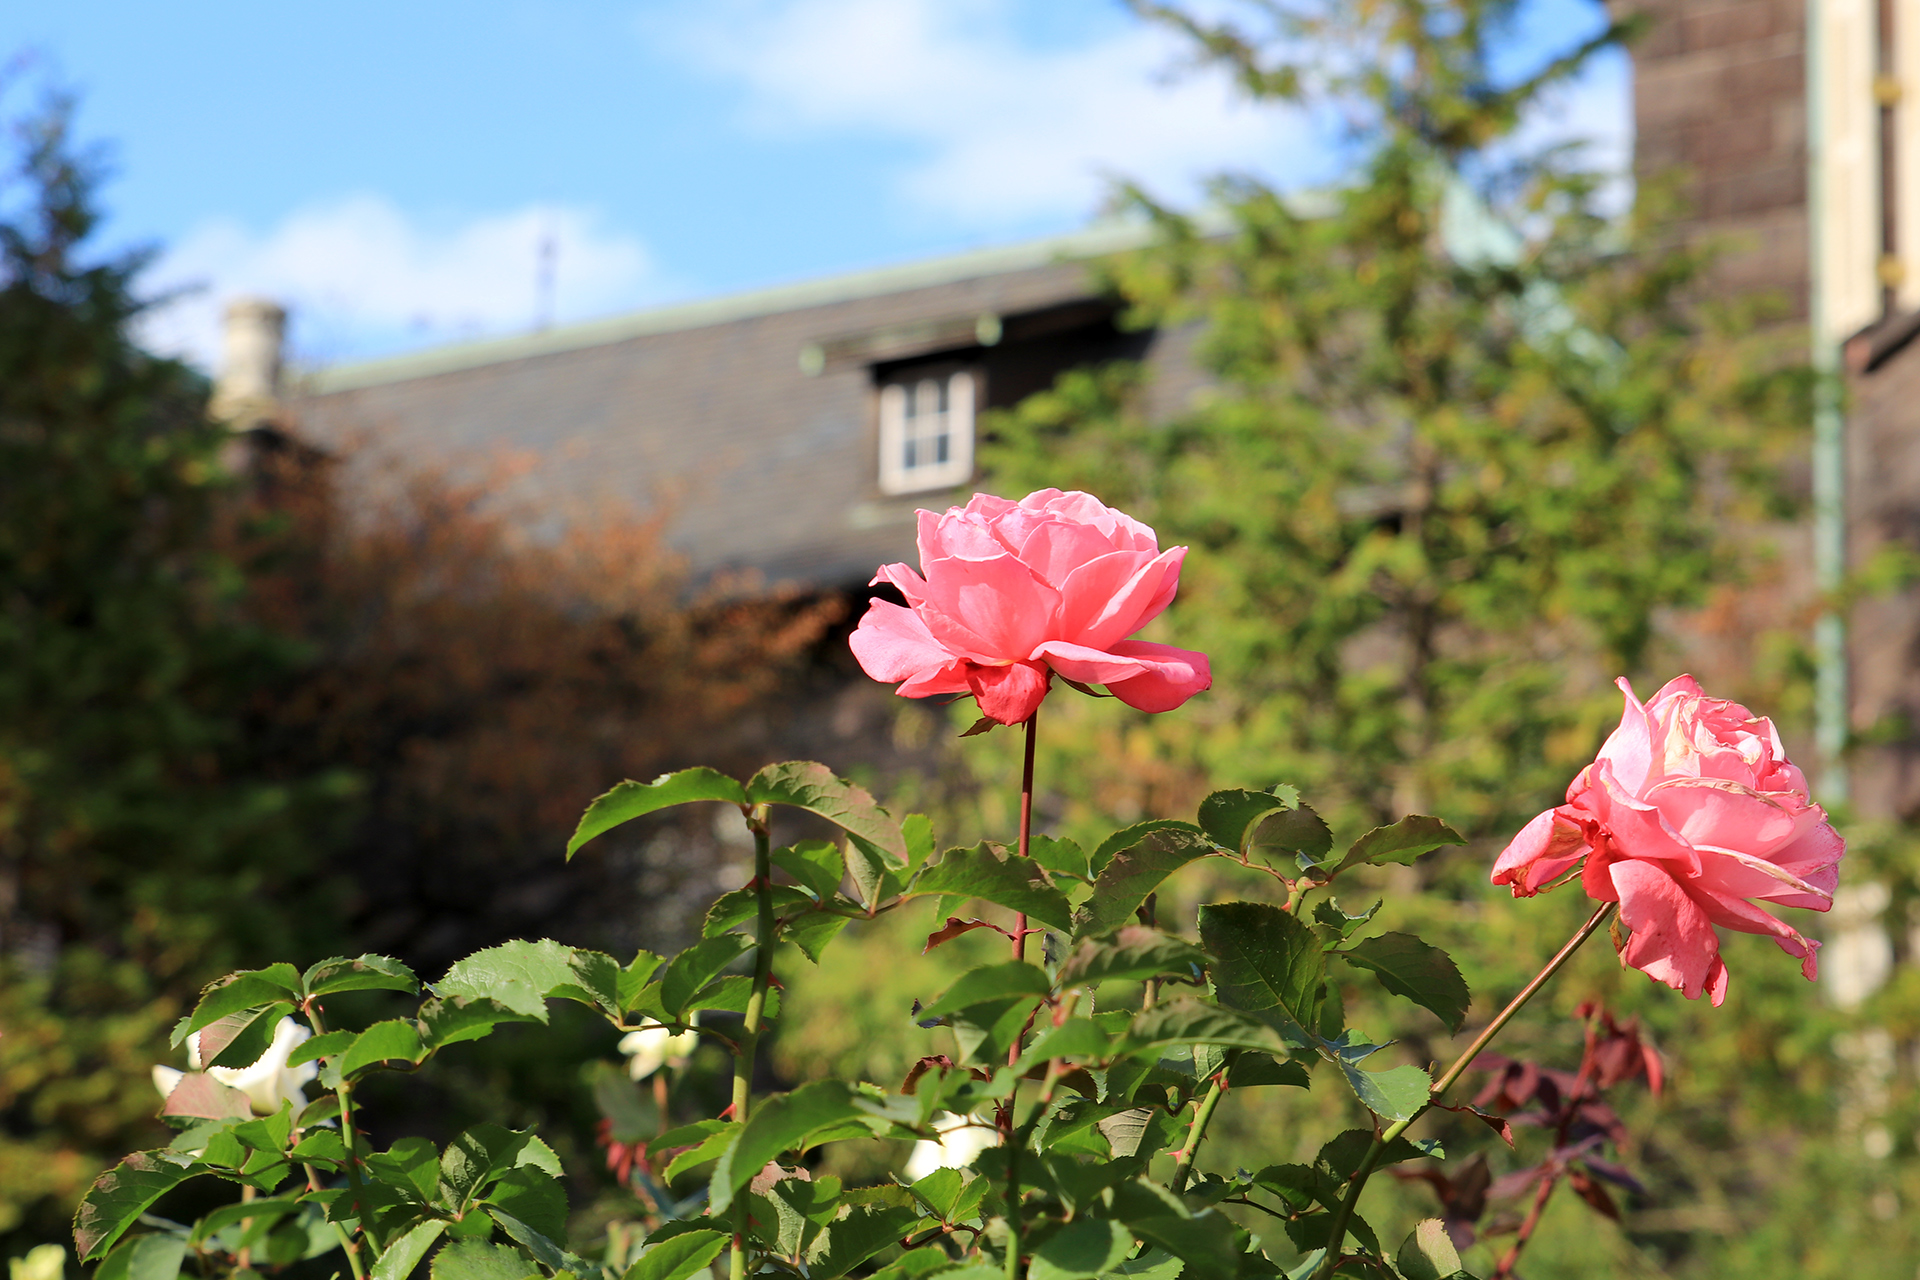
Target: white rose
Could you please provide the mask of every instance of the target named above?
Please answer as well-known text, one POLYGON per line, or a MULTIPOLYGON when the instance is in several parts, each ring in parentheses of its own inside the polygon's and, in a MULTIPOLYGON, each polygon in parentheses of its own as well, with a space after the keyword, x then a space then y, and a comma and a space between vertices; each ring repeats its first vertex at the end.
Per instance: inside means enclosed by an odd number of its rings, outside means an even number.
POLYGON ((938 1138, 917 1141, 911 1153, 903 1174, 909 1182, 915 1182, 942 1168, 966 1168, 985 1150, 1000 1145, 1001 1135, 992 1123, 977 1116, 942 1112, 935 1116, 932 1123, 938 1138))
POLYGON ((698 1031, 691 1030, 675 1033, 653 1019, 645 1019, 642 1028, 629 1033, 618 1043, 619 1052, 628 1057, 628 1073, 635 1082, 645 1079, 665 1066, 682 1067, 698 1046, 698 1031))
MULTIPOLYGON (((289 1068, 287 1060, 295 1048, 311 1036, 309 1029, 284 1016, 276 1027, 272 1041, 260 1058, 246 1068, 208 1067, 205 1072, 217 1080, 246 1094, 257 1113, 268 1115, 276 1114, 285 1100, 297 1112, 308 1102, 301 1086, 318 1075, 318 1065, 311 1061, 289 1068)), ((183 1072, 158 1064, 152 1068, 153 1082, 164 1098, 170 1096, 183 1077, 183 1072)), ((199 1032, 188 1039, 190 1065, 195 1071, 202 1068, 199 1032)))

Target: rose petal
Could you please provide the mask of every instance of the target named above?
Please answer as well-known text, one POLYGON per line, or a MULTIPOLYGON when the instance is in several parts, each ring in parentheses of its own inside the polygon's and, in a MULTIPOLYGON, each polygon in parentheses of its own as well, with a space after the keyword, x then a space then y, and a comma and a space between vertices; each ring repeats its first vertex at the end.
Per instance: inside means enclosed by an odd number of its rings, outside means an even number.
MULTIPOLYGON (((1603 744, 1597 758, 1610 764, 1619 783, 1631 794, 1637 794, 1646 783, 1653 756, 1653 724, 1645 708, 1639 703, 1627 678, 1621 677, 1615 682, 1624 695, 1626 704, 1619 725, 1603 744)), ((1567 798, 1571 802, 1574 798, 1571 791, 1567 798)))
POLYGON ((1719 942, 1706 911, 1661 867, 1645 861, 1623 860, 1611 865, 1611 878, 1619 896, 1621 918, 1633 932, 1621 954, 1626 963, 1694 999, 1707 989, 1719 956, 1719 942))
POLYGON ((1668 777, 1643 790, 1641 798, 1657 807, 1665 820, 1688 844, 1741 848, 1763 857, 1780 847, 1797 833, 1793 814, 1780 800, 1766 796, 1743 784, 1720 777, 1668 777))
POLYGON ((864 671, 875 680, 890 682, 925 678, 956 663, 956 656, 937 642, 919 616, 912 610, 884 601, 874 600, 849 639, 849 645, 864 671))
POLYGON ((1044 667, 1030 663, 1016 663, 1008 666, 970 668, 968 674, 969 684, 978 701, 983 715, 1004 725, 1020 724, 1031 716, 1046 696, 1050 677, 1044 667))
POLYGON ((1738 897, 1723 897, 1695 892, 1692 896, 1712 923, 1740 931, 1770 937, 1788 954, 1801 958, 1803 976, 1809 980, 1816 979, 1818 942, 1812 941, 1773 915, 1738 897))
POLYGON ((1550 882, 1572 867, 1589 852, 1582 828, 1552 808, 1536 816, 1513 839, 1497 860, 1491 878, 1494 885, 1511 885, 1514 897, 1534 896, 1542 885, 1550 882))
POLYGON ((1063 594, 1060 637, 1104 651, 1139 631, 1158 616, 1172 600, 1187 549, 1176 548, 1149 560, 1141 560, 1142 553, 1124 552, 1087 565, 1068 579, 1063 594), (1124 580, 1115 581, 1111 575, 1130 558, 1134 564, 1124 580))
POLYGON ((1034 575, 1030 568, 1012 554, 1003 553, 986 559, 947 558, 926 566, 928 589, 920 611, 935 639, 979 663, 994 664, 1025 660, 1037 645, 1052 636, 1059 609, 1059 593, 1034 575))
POLYGON ((1175 709, 1196 694, 1211 687, 1210 663, 1206 654, 1161 644, 1127 640, 1112 645, 1109 650, 1117 656, 1140 660, 1148 669, 1135 677, 1107 684, 1108 691, 1127 705, 1146 712, 1157 713, 1175 709))

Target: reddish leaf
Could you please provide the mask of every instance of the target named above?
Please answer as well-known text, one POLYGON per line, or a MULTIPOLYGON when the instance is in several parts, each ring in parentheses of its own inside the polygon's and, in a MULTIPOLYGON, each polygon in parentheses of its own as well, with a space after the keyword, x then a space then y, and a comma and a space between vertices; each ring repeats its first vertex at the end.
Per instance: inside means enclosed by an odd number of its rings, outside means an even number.
POLYGON ((1619 1221, 1620 1214, 1611 1197, 1604 1187, 1579 1168, 1572 1168, 1567 1173, 1569 1184, 1577 1194, 1599 1213, 1612 1220, 1619 1221))
POLYGON ((183 1075, 166 1099, 161 1114, 205 1119, 252 1118, 252 1107, 247 1095, 202 1072, 190 1072, 183 1075))
POLYGON ((1510 1148, 1514 1147, 1512 1126, 1507 1118, 1488 1113, 1470 1104, 1451 1106, 1436 1104, 1436 1108, 1473 1115, 1495 1131, 1510 1148))
POLYGON ((1012 935, 1010 931, 985 921, 955 917, 948 917, 944 927, 930 934, 923 949, 923 955, 935 947, 973 930, 982 928, 991 929, 1011 939, 1012 935))

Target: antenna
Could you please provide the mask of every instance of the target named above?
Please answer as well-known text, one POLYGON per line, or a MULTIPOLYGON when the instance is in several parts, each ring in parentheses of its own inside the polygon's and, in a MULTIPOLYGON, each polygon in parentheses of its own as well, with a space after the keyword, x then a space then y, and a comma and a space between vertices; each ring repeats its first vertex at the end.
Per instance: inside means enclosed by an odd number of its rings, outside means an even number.
POLYGON ((554 318, 555 296, 558 247, 557 236, 552 213, 548 210, 543 218, 541 237, 537 249, 535 330, 541 332, 552 326, 554 318))

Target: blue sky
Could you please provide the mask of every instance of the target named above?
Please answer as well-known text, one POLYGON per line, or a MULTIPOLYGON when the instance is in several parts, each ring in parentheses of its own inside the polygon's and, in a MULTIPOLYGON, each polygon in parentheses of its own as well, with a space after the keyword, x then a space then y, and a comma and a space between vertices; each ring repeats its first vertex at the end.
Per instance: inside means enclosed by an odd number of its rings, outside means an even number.
MULTIPOLYGON (((46 85, 78 91, 82 136, 110 143, 117 175, 103 193, 111 241, 161 243, 153 286, 201 286, 154 320, 151 340, 205 361, 212 356, 218 300, 237 291, 270 292, 293 306, 295 356, 319 364, 527 328, 536 321, 539 243, 557 243, 556 318, 564 321, 1074 229, 1096 215, 1113 176, 1128 176, 1177 201, 1193 201, 1205 174, 1235 168, 1292 187, 1335 177, 1330 151, 1300 119, 1241 101, 1219 74, 1190 70, 1180 41, 1131 17, 1117 0, 477 0, 461 5, 341 0, 322 6, 65 0, 0 15, 0 56, 16 55, 10 115, 46 85)), ((1565 94, 1552 128, 1601 138, 1617 152, 1627 137, 1627 72, 1616 58, 1565 94)), ((1513 59, 1522 64, 1595 28, 1600 13, 1591 0, 1530 0, 1513 38, 1513 59)))

